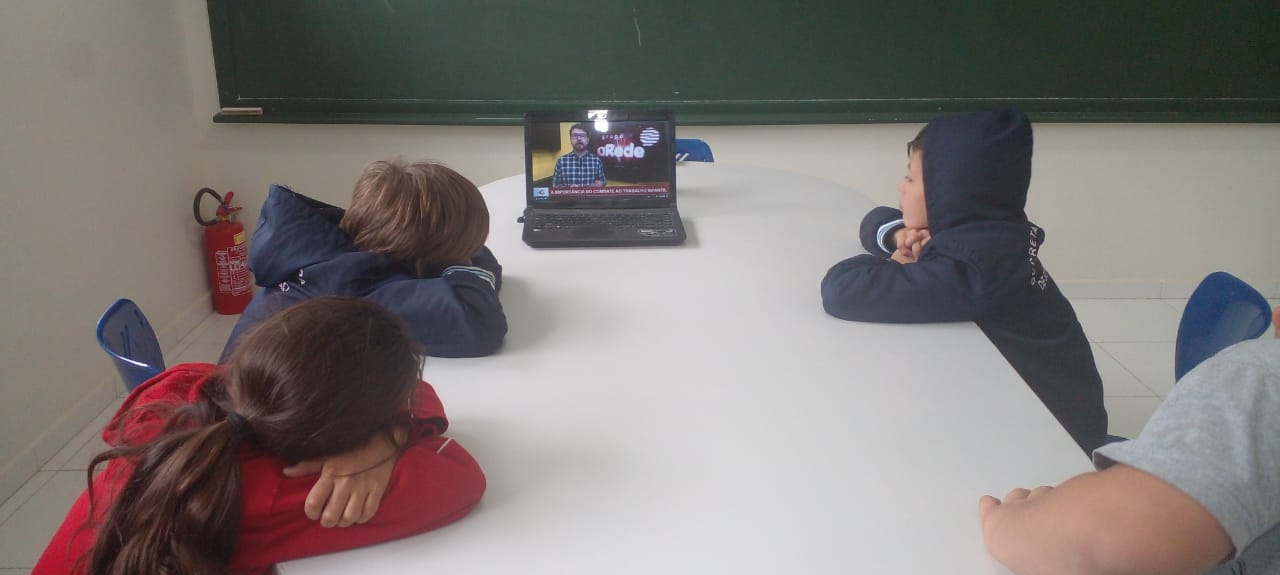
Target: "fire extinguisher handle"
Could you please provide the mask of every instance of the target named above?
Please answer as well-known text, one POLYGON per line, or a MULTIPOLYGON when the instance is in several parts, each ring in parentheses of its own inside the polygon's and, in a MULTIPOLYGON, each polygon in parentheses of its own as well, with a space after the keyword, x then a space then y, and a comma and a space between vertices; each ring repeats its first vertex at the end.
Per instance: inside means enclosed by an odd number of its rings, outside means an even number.
POLYGON ((218 201, 220 206, 223 201, 221 196, 214 190, 206 187, 199 190, 195 196, 193 202, 193 214, 196 221, 203 226, 210 226, 218 223, 220 221, 216 218, 207 220, 202 217, 200 210, 200 205, 202 198, 206 195, 210 195, 218 201))

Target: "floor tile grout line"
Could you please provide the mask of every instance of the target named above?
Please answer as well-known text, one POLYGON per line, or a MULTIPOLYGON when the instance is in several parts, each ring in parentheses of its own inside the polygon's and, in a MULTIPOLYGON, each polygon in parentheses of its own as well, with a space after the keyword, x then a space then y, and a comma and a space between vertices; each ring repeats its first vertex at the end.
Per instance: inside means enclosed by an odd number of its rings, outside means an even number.
MULTIPOLYGON (((1159 399, 1163 401, 1164 397, 1155 391, 1124 362, 1117 358, 1111 350, 1105 348, 1104 343, 1099 343, 1098 347, 1124 369, 1130 376, 1151 393, 1151 397, 1159 399)), ((1110 342, 1113 343, 1166 343, 1164 342, 1110 342)))
POLYGON ((102 427, 110 417, 108 412, 114 413, 116 403, 114 400, 106 406, 88 423, 83 427, 48 461, 40 467, 42 471, 55 471, 60 469, 64 466, 78 453, 95 438, 99 436, 102 427), (67 450, 75 443, 74 449, 67 453, 67 450))
POLYGON ((118 401, 113 400, 110 404, 104 407, 95 418, 59 451, 57 455, 42 467, 40 471, 53 471, 74 470, 79 468, 68 468, 67 466, 72 464, 76 456, 87 447, 97 442, 101 442, 102 429, 106 426, 119 408, 118 401), (67 453, 65 457, 61 457, 67 448, 83 436, 73 450, 67 453))
POLYGON ((48 482, 54 475, 56 471, 44 471, 42 470, 33 475, 17 492, 1 505, 7 505, 11 502, 15 503, 3 517, 0 517, 0 526, 2 526, 15 514, 31 500, 48 482), (42 475, 44 476, 43 480, 37 485, 31 488, 30 491, 24 499, 20 501, 16 501, 12 498, 27 488, 31 481, 35 480, 42 475))

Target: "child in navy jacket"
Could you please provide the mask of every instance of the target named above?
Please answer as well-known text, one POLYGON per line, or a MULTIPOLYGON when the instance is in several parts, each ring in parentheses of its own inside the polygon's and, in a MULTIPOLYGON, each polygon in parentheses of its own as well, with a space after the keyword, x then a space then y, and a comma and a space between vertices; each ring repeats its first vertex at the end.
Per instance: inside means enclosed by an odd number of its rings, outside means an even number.
POLYGON ((1017 109, 936 118, 909 145, 909 173, 900 186, 901 210, 881 206, 868 213, 861 224, 861 240, 867 252, 834 265, 821 283, 824 307, 831 315, 847 320, 896 323, 974 321, 1086 453, 1103 444, 1108 430, 1101 381, 1087 340, 1071 306, 1037 257, 1046 233, 1027 219, 1024 208, 1031 175, 1032 133, 1030 121, 1017 109))
POLYGON ((508 327, 498 295, 502 268, 484 243, 488 235, 489 216, 485 202, 475 185, 453 170, 437 163, 373 162, 366 167, 355 185, 351 207, 347 211, 301 195, 284 186, 273 185, 261 212, 248 264, 258 285, 264 287, 240 317, 221 356, 228 359, 242 333, 279 309, 319 296, 358 296, 380 304, 404 320, 413 338, 425 346, 426 354, 441 357, 474 357, 492 354, 501 346, 508 327))

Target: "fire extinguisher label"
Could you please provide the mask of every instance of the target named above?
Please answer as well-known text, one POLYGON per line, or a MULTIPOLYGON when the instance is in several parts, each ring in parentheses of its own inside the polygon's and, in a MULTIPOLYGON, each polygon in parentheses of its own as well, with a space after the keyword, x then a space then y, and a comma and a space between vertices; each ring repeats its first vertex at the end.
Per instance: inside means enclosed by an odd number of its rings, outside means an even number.
POLYGON ((245 243, 245 233, 243 230, 233 235, 233 244, 238 246, 245 243))
POLYGON ((246 262, 246 254, 245 245, 241 242, 224 250, 215 251, 215 260, 217 271, 217 289, 218 293, 234 295, 241 295, 249 291, 249 280, 246 262))

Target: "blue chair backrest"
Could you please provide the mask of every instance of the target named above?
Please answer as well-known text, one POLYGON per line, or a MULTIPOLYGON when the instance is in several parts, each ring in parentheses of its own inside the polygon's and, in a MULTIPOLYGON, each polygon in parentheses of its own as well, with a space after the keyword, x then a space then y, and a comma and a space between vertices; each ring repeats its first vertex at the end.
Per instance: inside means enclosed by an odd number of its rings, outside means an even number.
POLYGON ((705 141, 698 139, 687 139, 677 138, 675 141, 675 157, 677 161, 714 162, 714 158, 709 146, 705 141))
POLYGON ((98 320, 96 334, 100 346, 112 359, 127 388, 131 390, 165 369, 163 354, 156 335, 151 325, 137 305, 129 299, 120 299, 111 305, 98 320))
POLYGON ((1175 345, 1175 380, 1179 380, 1199 363, 1233 344, 1262 335, 1271 323, 1271 312, 1268 300, 1246 283, 1227 272, 1215 272, 1205 277, 1193 293, 1181 317, 1175 345))

